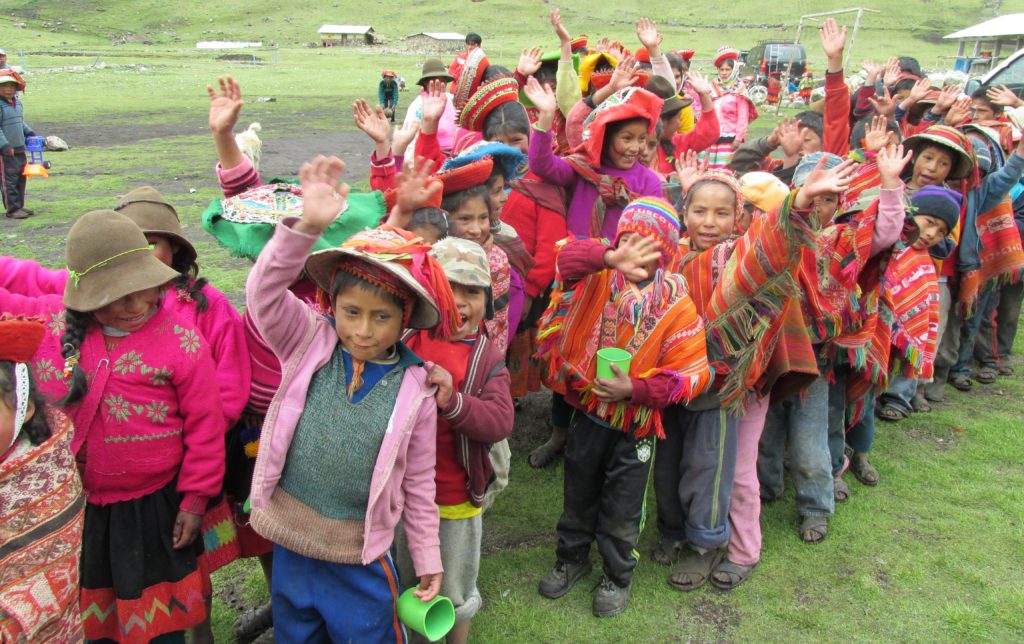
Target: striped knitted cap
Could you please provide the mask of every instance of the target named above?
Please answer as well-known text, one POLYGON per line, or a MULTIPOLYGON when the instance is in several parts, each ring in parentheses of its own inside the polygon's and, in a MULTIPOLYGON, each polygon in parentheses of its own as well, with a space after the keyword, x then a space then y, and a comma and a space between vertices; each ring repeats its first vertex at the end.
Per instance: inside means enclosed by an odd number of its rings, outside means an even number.
POLYGON ((622 236, 627 233, 635 233, 656 240, 662 253, 660 265, 663 268, 675 261, 678 251, 680 228, 679 214, 670 203, 662 199, 651 197, 643 197, 628 204, 623 210, 617 226, 615 241, 617 245, 622 236))
POLYGON ((520 86, 513 76, 495 80, 479 87, 466 103, 459 115, 458 125, 466 129, 482 133, 485 119, 490 112, 501 104, 517 101, 520 86))

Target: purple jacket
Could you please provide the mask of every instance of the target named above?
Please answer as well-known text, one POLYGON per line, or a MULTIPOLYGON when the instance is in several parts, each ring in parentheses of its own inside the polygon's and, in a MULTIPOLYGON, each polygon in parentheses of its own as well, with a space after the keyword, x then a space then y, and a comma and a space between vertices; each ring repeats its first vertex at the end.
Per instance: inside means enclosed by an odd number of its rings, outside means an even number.
MULTIPOLYGON (((246 283, 248 311, 260 333, 282 362, 282 383, 267 412, 262 431, 250 497, 253 514, 265 509, 280 479, 294 432, 304 407, 311 376, 328 362, 339 341, 335 327, 287 289, 299 276, 316 238, 293 230, 298 218, 284 218, 259 256, 246 283)), ((439 515, 435 500, 434 475, 437 415, 434 388, 426 384, 426 369, 420 365, 406 368, 395 406, 374 467, 364 522, 362 562, 366 566, 389 551, 398 521, 402 519, 417 577, 442 572, 439 544, 439 515)))
MULTIPOLYGON (((572 189, 572 198, 569 204, 566 217, 568 232, 577 238, 590 237, 590 225, 593 206, 598 198, 597 188, 578 175, 565 160, 555 156, 552 150, 552 133, 534 130, 531 135, 528 154, 530 169, 546 182, 572 189)), ((660 178, 651 170, 638 163, 628 170, 622 170, 605 166, 598 167, 598 172, 610 176, 623 178, 630 190, 644 196, 664 197, 660 178)), ((614 239, 618 221, 623 207, 609 206, 606 211, 601 236, 610 240, 614 239)))

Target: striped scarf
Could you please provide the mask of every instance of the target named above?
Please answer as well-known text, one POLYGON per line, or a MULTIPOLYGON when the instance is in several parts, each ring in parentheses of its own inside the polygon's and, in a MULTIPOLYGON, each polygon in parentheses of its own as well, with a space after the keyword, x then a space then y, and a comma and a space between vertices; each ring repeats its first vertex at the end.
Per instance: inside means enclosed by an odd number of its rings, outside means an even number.
POLYGON ((978 216, 977 225, 982 247, 980 254, 980 269, 962 273, 959 290, 958 305, 964 318, 970 317, 975 311, 980 291, 990 282, 995 282, 997 286, 1007 283, 1017 283, 1024 273, 1024 252, 1019 232, 1015 223, 1012 203, 1008 194, 997 206, 978 216))

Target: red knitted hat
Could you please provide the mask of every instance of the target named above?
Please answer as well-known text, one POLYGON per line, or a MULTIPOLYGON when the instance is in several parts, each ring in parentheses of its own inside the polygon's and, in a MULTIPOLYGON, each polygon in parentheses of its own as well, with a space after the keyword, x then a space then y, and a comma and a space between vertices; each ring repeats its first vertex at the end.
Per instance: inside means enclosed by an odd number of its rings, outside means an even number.
MULTIPOLYGON (((396 204, 397 200, 397 189, 392 188, 382 193, 385 201, 386 210, 389 214, 391 210, 396 204)), ((431 199, 420 206, 422 208, 440 208, 442 195, 442 191, 438 191, 431 199)), ((436 175, 427 179, 427 183, 442 183, 436 175)))
POLYGON ((444 183, 443 195, 450 195, 485 183, 491 176, 493 169, 493 160, 489 157, 485 157, 477 161, 457 168, 438 173, 435 177, 444 183))
POLYGON ((577 53, 588 46, 587 34, 582 34, 571 41, 570 45, 572 53, 577 53))
POLYGON ((505 103, 514 102, 518 99, 519 83, 512 77, 498 79, 481 86, 469 99, 459 115, 458 124, 465 129, 482 132, 485 118, 493 109, 505 103))
POLYGON ((651 58, 649 50, 645 47, 641 47, 636 51, 635 56, 635 60, 638 62, 647 63, 651 63, 651 58))
POLYGON ((694 57, 695 53, 695 49, 684 49, 671 52, 679 56, 683 59, 689 61, 694 57))
POLYGON ((480 85, 484 73, 490 64, 482 49, 476 48, 467 54, 466 61, 456 81, 453 99, 453 104, 457 112, 461 111, 480 85))
POLYGON ((6 360, 18 363, 27 363, 38 349, 45 334, 45 327, 41 321, 33 319, 21 318, 6 318, 0 320, 0 360, 6 360))

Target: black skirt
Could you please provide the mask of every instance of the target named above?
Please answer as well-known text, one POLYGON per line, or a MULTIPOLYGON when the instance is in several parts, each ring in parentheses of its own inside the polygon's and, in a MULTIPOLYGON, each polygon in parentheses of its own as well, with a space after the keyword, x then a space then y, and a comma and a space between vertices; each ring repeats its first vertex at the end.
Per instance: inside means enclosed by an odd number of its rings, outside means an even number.
POLYGON ((81 603, 86 640, 108 639, 123 642, 146 642, 162 634, 183 630, 202 622, 206 616, 205 598, 210 595, 209 576, 199 556, 203 553, 202 536, 185 548, 176 551, 172 546, 174 526, 181 498, 176 489, 176 480, 165 487, 141 498, 102 506, 88 503, 86 507, 81 570, 81 603))

